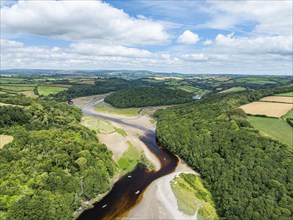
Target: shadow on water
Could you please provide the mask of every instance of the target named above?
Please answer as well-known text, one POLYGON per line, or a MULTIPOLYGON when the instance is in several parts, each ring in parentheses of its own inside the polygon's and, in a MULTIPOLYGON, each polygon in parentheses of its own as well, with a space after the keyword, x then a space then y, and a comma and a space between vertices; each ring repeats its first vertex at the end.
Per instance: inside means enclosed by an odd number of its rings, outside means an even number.
POLYGON ((146 188, 155 180, 174 171, 178 162, 178 158, 167 150, 157 144, 156 139, 155 132, 142 126, 125 122, 121 120, 105 116, 90 112, 83 108, 83 113, 96 117, 115 122, 139 129, 145 131, 145 135, 140 137, 141 141, 143 141, 150 151, 154 153, 161 163, 161 168, 157 171, 148 171, 144 164, 139 164, 132 172, 127 174, 118 180, 114 185, 111 191, 100 201, 94 204, 93 208, 85 211, 79 216, 78 220, 88 220, 111 219, 121 218, 138 202, 146 188))

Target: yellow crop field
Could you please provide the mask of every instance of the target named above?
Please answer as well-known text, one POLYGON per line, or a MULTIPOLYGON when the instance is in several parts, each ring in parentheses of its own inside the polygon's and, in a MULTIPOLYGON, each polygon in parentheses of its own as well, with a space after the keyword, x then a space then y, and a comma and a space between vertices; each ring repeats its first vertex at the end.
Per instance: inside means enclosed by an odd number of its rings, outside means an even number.
POLYGON ((288 103, 289 103, 293 104, 293 97, 277 96, 267 96, 269 97, 265 97, 261 99, 261 101, 272 102, 288 103))
POLYGON ((278 117, 278 118, 285 114, 290 110, 292 109, 293 105, 288 103, 284 103, 268 102, 253 102, 248 104, 247 104, 240 107, 241 108, 248 114, 253 115, 264 115, 272 117, 278 117))

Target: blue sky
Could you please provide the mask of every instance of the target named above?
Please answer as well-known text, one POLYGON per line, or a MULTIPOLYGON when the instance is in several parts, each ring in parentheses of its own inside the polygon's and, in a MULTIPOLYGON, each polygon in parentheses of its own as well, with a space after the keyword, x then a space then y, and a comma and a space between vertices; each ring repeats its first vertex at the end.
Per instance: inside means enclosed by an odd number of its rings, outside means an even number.
POLYGON ((130 69, 134 70, 143 69, 164 72, 204 73, 283 74, 292 75, 292 1, 201 1, 193 0, 183 1, 123 0, 93 1, 57 1, 53 0, 41 1, 5 1, 1 0, 1 69, 16 68, 67 69, 130 69))

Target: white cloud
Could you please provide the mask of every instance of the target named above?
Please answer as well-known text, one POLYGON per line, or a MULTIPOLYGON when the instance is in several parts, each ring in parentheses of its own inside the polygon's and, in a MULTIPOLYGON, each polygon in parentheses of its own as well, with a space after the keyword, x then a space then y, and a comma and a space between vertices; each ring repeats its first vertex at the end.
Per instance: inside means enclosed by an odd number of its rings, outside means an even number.
POLYGON ((208 59, 208 57, 206 55, 202 54, 185 54, 187 55, 182 55, 181 58, 182 59, 186 61, 198 62, 203 61, 207 61, 208 59))
POLYGON ((122 46, 110 45, 103 45, 87 43, 74 43, 70 45, 70 48, 75 52, 82 54, 88 55, 109 56, 113 56, 120 57, 118 56, 125 57, 149 57, 151 56, 151 52, 144 50, 122 46))
POLYGON ((31 34, 49 37, 55 37, 68 40, 94 40, 102 42, 110 42, 121 43, 125 45, 142 44, 153 44, 167 42, 170 36, 164 29, 162 24, 143 18, 135 18, 131 17, 122 10, 117 9, 106 3, 99 1, 28 1, 20 0, 18 3, 10 7, 5 7, 1 8, 1 30, 7 34, 31 34))
POLYGON ((203 10, 208 13, 212 16, 212 20, 208 22, 203 26, 211 28, 224 29, 231 29, 236 27, 240 28, 246 25, 253 25, 253 31, 257 33, 275 35, 292 35, 292 7, 293 2, 291 0, 273 1, 263 1, 265 0, 255 1, 244 0, 242 1, 208 1, 209 4, 210 5, 203 10))
POLYGON ((199 36, 195 33, 194 33, 189 30, 184 31, 178 38, 177 41, 178 43, 187 44, 196 44, 199 40, 199 36))
POLYGON ((269 36, 247 37, 234 37, 232 32, 232 34, 224 35, 220 34, 216 36, 215 43, 215 47, 217 51, 221 51, 225 53, 236 53, 240 54, 247 53, 256 55, 261 54, 272 54, 287 55, 292 56, 292 51, 293 46, 292 43, 292 36, 269 36))

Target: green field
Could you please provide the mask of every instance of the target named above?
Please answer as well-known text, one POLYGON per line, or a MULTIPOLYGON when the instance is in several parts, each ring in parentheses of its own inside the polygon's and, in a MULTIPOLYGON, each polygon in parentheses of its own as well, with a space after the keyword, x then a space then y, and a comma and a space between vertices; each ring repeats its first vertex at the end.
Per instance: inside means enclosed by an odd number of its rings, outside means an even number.
POLYGON ((139 112, 142 109, 138 108, 130 108, 120 109, 112 107, 110 104, 106 103, 99 103, 95 105, 94 108, 96 111, 101 112, 112 114, 115 114, 127 116, 136 116, 139 112))
POLYGON ((99 133, 106 134, 112 133, 117 131, 119 133, 116 129, 110 122, 100 119, 85 115, 82 117, 81 124, 91 129, 92 130, 94 130, 99 133))
POLYGON ((188 174, 182 173, 176 177, 170 182, 172 190, 177 198, 177 203, 179 211, 180 211, 190 216, 194 216, 198 210, 197 219, 209 219, 211 220, 218 219, 218 217, 214 207, 214 204, 212 200, 212 196, 210 192, 203 186, 201 179, 197 176, 193 174, 188 174))
POLYGON ((194 93, 198 91, 199 89, 197 87, 189 86, 179 86, 178 88, 184 91, 194 93))
POLYGON ((243 87, 232 87, 232 88, 225 90, 224 90, 219 93, 223 93, 234 92, 243 91, 247 89, 243 87))
POLYGON ((118 161, 118 165, 120 169, 121 169, 123 174, 127 173, 133 170, 139 162, 140 163, 147 165, 146 166, 149 170, 153 170, 154 168, 154 166, 152 162, 147 159, 143 151, 138 151, 138 150, 132 143, 128 141, 128 148, 119 159, 118 161))
POLYGON ((289 97, 293 97, 293 92, 287 92, 289 93, 276 94, 276 96, 282 96, 289 97))
POLYGON ((38 86, 38 91, 39 95, 47 96, 51 94, 55 94, 62 91, 63 91, 68 89, 63 87, 47 86, 38 86))
POLYGON ((293 128, 285 121, 280 119, 261 117, 249 116, 248 118, 252 126, 259 130, 264 134, 280 141, 287 144, 291 147, 293 147, 293 128))
POLYGON ((272 84, 276 84, 278 83, 274 81, 269 78, 251 77, 246 77, 244 78, 239 78, 235 79, 235 82, 240 83, 254 84, 259 85, 272 84))
POLYGON ((16 83, 17 83, 21 82, 26 79, 23 78, 11 77, 0 77, 0 84, 16 83))
POLYGON ((16 92, 27 91, 31 91, 35 88, 36 84, 9 84, 1 85, 0 83, 0 89, 10 91, 16 92))

